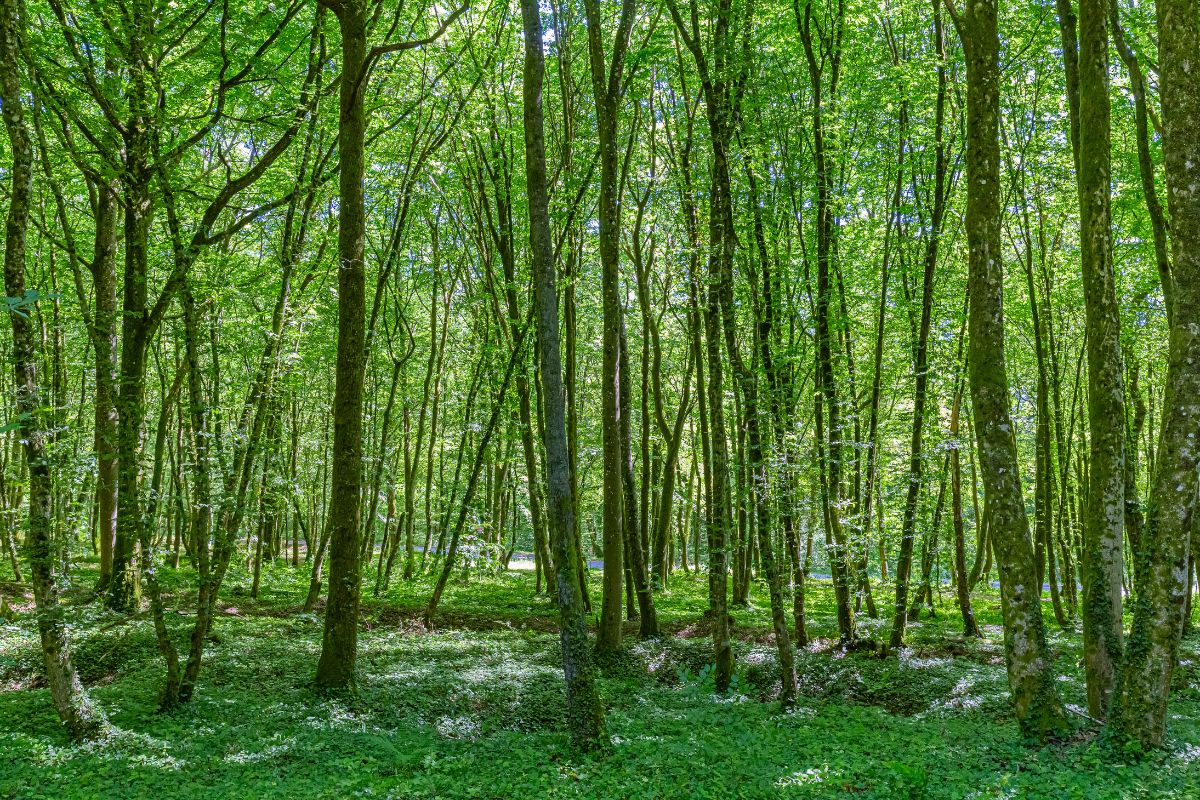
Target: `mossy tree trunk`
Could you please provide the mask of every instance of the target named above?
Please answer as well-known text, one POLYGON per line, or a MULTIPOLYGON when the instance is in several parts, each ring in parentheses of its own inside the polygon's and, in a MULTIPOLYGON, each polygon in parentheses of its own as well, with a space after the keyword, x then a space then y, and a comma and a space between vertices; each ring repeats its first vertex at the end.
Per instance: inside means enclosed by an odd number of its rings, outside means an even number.
POLYGON ((1085 662, 1089 713, 1100 718, 1106 715, 1122 650, 1122 579, 1125 502, 1125 451, 1126 423, 1124 373, 1120 342, 1121 330, 1112 254, 1111 207, 1111 121, 1106 0, 1080 0, 1079 133, 1080 151, 1078 181, 1080 204, 1082 267, 1087 324, 1090 467, 1084 535, 1084 591, 1082 612, 1085 662))
POLYGON ((602 407, 601 420, 603 447, 603 594, 598 649, 609 652, 619 649, 621 642, 621 605, 627 534, 624 509, 620 394, 622 385, 631 378, 621 370, 622 325, 620 295, 620 194, 618 166, 618 120, 620 100, 623 95, 624 65, 636 9, 636 0, 623 0, 608 63, 605 58, 601 9, 597 0, 588 0, 584 3, 588 40, 588 53, 596 110, 600 169, 600 181, 598 205, 603 321, 602 407))
POLYGON ((1065 731, 1064 712, 1057 694, 1040 605, 1040 587, 1036 585, 1036 567, 1019 475, 1016 443, 1009 405, 1009 386, 1004 348, 1003 259, 1001 250, 1000 159, 999 135, 1000 101, 999 39, 996 0, 969 0, 960 13, 948 2, 965 49, 967 70, 967 201, 966 222, 969 252, 969 372, 977 445, 991 539, 1000 571, 1001 597, 1008 678, 1019 726, 1025 735, 1045 741, 1065 731))
POLYGON ((596 687, 583 598, 579 579, 574 497, 571 484, 555 270, 549 213, 542 100, 544 73, 543 39, 539 4, 534 0, 523 0, 524 46, 523 103, 527 189, 529 197, 530 249, 535 289, 538 370, 544 400, 547 491, 549 529, 560 618, 562 656, 567 695, 567 722, 573 745, 582 751, 601 745, 604 732, 604 710, 596 687))
POLYGON ((1159 746, 1164 738, 1171 678, 1183 625, 1191 531, 1196 508, 1200 418, 1200 79, 1200 3, 1195 0, 1159 0, 1157 6, 1164 159, 1173 248, 1172 276, 1176 295, 1170 324, 1168 364, 1160 437, 1153 463, 1149 513, 1141 553, 1143 581, 1136 594, 1131 635, 1127 641, 1110 716, 1114 732, 1145 747, 1159 746))
POLYGON ((362 485, 362 436, 365 316, 365 279, 364 256, 365 229, 364 170, 366 117, 363 96, 365 78, 368 10, 362 0, 346 0, 337 7, 342 52, 338 141, 339 163, 338 276, 338 328, 335 394, 333 404, 333 442, 330 513, 329 584, 322 648, 314 683, 324 691, 345 691, 353 688, 357 642, 359 594, 359 546, 362 485))
POLYGON ((842 514, 843 421, 834 364, 831 313, 836 228, 833 205, 834 170, 832 146, 827 116, 826 97, 831 105, 836 100, 841 66, 841 45, 845 24, 845 2, 837 0, 822 12, 814 10, 812 3, 805 3, 802 13, 797 5, 797 24, 804 47, 813 96, 812 111, 813 154, 817 185, 816 208, 816 257, 817 273, 815 307, 816 358, 818 397, 818 427, 824 430, 817 435, 822 488, 826 544, 835 591, 839 636, 843 646, 852 643, 856 636, 854 613, 850 600, 852 575, 842 514), (821 425, 821 414, 827 414, 827 425, 821 425))
POLYGON ((26 284, 26 242, 33 185, 33 145, 24 112, 20 75, 24 8, 20 0, 0 0, 0 100, 11 153, 9 203, 5 227, 4 280, 6 297, 23 303, 7 310, 12 329, 14 382, 17 417, 28 471, 28 525, 25 545, 28 554, 42 654, 53 704, 70 735, 77 740, 97 737, 105 728, 104 719, 83 688, 72 663, 69 638, 54 571, 56 557, 53 535, 53 480, 47 447, 46 414, 38 377, 39 347, 35 301, 26 284))

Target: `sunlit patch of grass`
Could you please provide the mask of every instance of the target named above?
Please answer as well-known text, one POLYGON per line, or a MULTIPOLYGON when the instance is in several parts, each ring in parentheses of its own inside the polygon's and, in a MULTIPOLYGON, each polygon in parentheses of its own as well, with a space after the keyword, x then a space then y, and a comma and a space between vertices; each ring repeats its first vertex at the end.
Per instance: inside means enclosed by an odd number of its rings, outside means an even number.
POLYGON ((777 788, 784 789, 791 787, 797 787, 810 786, 830 783, 833 777, 827 764, 817 767, 810 767, 806 769, 798 770, 777 779, 774 784, 777 788))

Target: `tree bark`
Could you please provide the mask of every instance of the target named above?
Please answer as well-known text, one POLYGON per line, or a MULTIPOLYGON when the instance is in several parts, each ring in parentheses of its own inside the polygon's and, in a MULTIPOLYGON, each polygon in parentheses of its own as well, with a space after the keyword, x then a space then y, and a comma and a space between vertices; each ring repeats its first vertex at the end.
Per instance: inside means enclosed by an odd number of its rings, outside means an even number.
POLYGON ((1116 734, 1147 747, 1162 745, 1165 729, 1167 704, 1180 636, 1186 596, 1190 537, 1196 511, 1197 463, 1200 453, 1196 432, 1200 427, 1200 268, 1200 83, 1196 81, 1197 55, 1200 51, 1200 4, 1195 0, 1159 0, 1157 7, 1164 158, 1174 260, 1172 266, 1176 296, 1169 331, 1168 367, 1159 442, 1154 461, 1149 513, 1141 556, 1145 576, 1134 603, 1133 623, 1110 714, 1116 734))
POLYGON ((901 646, 904 638, 918 503, 921 489, 924 458, 923 448, 929 371, 928 347, 933 305, 934 282, 947 198, 947 147, 944 139, 946 94, 948 81, 944 53, 944 39, 940 6, 934 5, 935 42, 940 56, 938 66, 938 90, 935 115, 936 162, 935 169, 934 203, 930 220, 930 232, 926 241, 921 299, 921 314, 915 349, 914 366, 915 382, 908 482, 902 527, 901 546, 896 569, 896 595, 894 615, 888 646, 893 649, 901 646))
POLYGON ((13 339, 13 370, 17 417, 28 473, 28 523, 25 546, 28 554, 42 654, 53 704, 69 734, 77 740, 99 737, 107 726, 104 718, 83 688, 71 659, 70 641, 54 573, 56 557, 53 543, 52 476, 46 444, 45 414, 38 374, 38 335, 35 321, 37 296, 26 284, 26 242, 33 184, 33 146, 23 107, 21 73, 24 8, 20 0, 0 0, 0 102, 11 151, 9 205, 5 227, 4 278, 6 297, 18 299, 23 305, 8 309, 13 339))
POLYGON ((117 225, 119 210, 118 188, 112 183, 98 182, 96 186, 97 199, 92 260, 89 265, 94 293, 92 324, 89 329, 94 355, 95 381, 94 414, 94 447, 97 463, 96 501, 97 505, 97 533, 100 545, 100 574, 97 586, 97 593, 106 593, 111 576, 113 549, 117 524, 117 416, 115 402, 117 387, 118 322, 116 257, 118 244, 117 225))
POLYGON ((841 508, 842 490, 843 423, 834 367, 830 313, 835 229, 833 198, 834 177, 828 147, 824 94, 827 80, 830 99, 836 97, 840 73, 841 39, 844 28, 844 5, 839 1, 828 29, 816 23, 818 37, 814 41, 811 3, 805 5, 802 17, 797 20, 806 55, 813 97, 812 125, 814 162, 817 184, 816 214, 817 242, 817 280, 815 306, 819 403, 818 416, 827 415, 827 424, 822 425, 824 437, 818 448, 822 479, 826 541, 836 599, 839 638, 843 646, 852 644, 856 636, 854 613, 850 605, 851 573, 841 508))
POLYGON ((333 438, 330 540, 330 578, 321 653, 314 682, 319 690, 338 692, 353 689, 357 642, 359 594, 359 547, 362 483, 362 426, 364 370, 365 278, 364 255, 365 229, 364 169, 366 116, 362 92, 365 82, 368 11, 362 0, 346 0, 338 12, 342 42, 342 55, 339 108, 338 328, 336 379, 333 407, 333 438))
POLYGON ((596 109, 599 155, 601 170, 598 205, 603 326, 603 349, 601 407, 603 451, 603 594, 597 649, 603 652, 615 652, 621 645, 621 605, 625 559, 624 545, 629 533, 625 528, 627 515, 623 506, 623 480, 620 394, 623 383, 631 378, 620 370, 622 330, 620 291, 620 193, 618 166, 618 116, 624 76, 624 64, 636 9, 636 0, 622 0, 619 22, 613 42, 610 63, 605 60, 600 6, 598 0, 585 0, 589 60, 596 109))
POLYGON ((1090 467, 1084 539, 1084 590, 1082 614, 1089 713, 1099 718, 1106 715, 1123 646, 1122 599, 1126 422, 1124 372, 1120 343, 1121 329, 1112 253, 1111 206, 1111 121, 1106 0, 1080 0, 1079 124, 1080 148, 1078 183, 1080 204, 1082 267, 1087 323, 1090 467))
POLYGON ((601 744, 604 732, 604 711, 596 686, 582 592, 576 571, 578 563, 574 497, 572 490, 566 426, 566 412, 561 360, 557 294, 550 227, 541 95, 544 77, 543 35, 537 0, 523 0, 524 46, 523 102, 527 189, 529 196, 530 244, 535 291, 538 363, 544 401, 547 491, 550 543, 555 562, 554 573, 560 617, 560 637, 567 694, 567 722, 573 745, 580 750, 589 750, 601 744))
POLYGON ((954 533, 955 580, 958 603, 963 622, 964 637, 982 638, 982 634, 974 615, 971 599, 971 589, 966 566, 965 543, 962 496, 962 474, 960 458, 960 450, 964 445, 970 446, 961 439, 959 425, 964 385, 960 376, 951 410, 949 433, 953 443, 953 448, 950 453, 951 485, 951 502, 954 533))
POLYGON ((1000 201, 999 92, 999 41, 996 0, 968 0, 961 14, 954 10, 954 21, 964 45, 967 68, 967 170, 968 192, 966 219, 969 253, 969 373, 980 467, 985 491, 985 511, 1000 572, 1007 669, 1018 723, 1025 736, 1046 740, 1066 731, 1046 639, 1026 512, 1020 483, 1015 436, 1010 410, 1004 342, 1003 277, 1000 232, 1002 216, 1000 201))

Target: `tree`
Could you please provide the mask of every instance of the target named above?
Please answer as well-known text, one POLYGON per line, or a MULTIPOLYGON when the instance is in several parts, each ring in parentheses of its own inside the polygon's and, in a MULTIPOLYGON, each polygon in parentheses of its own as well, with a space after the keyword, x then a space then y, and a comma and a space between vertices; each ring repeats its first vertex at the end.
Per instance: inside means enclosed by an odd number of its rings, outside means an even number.
POLYGON ((69 637, 54 571, 55 555, 52 540, 52 495, 54 490, 47 448, 46 414, 38 372, 39 351, 34 309, 41 295, 26 284, 26 242, 33 185, 34 149, 23 106, 21 73, 24 8, 20 0, 1 0, 0 5, 0 103, 11 152, 9 207, 5 224, 4 282, 13 342, 12 356, 17 416, 29 478, 27 546, 43 660, 55 709, 71 736, 78 740, 98 737, 106 727, 105 719, 83 688, 73 664, 69 637))
POLYGON ((985 495, 985 510, 1000 571, 1007 671, 1018 722, 1025 735, 1044 740, 1061 734, 1066 728, 1047 647, 1028 521, 1022 496, 1012 418, 1009 407, 1008 378, 1004 345, 1003 266, 1000 240, 999 39, 996 0, 969 0, 960 12, 947 0, 947 6, 963 43, 967 67, 967 230, 969 253, 969 374, 978 451, 985 495))
POLYGON ((1124 368, 1121 352, 1121 327, 1113 264, 1110 198, 1111 174, 1111 127, 1108 44, 1108 19, 1105 0, 1080 0, 1079 109, 1079 151, 1078 168, 1083 282, 1087 316, 1089 427, 1090 459, 1087 515, 1084 528, 1084 582, 1083 605, 1084 655, 1090 713, 1103 718, 1107 711, 1122 649, 1122 554, 1125 512, 1125 450, 1126 424, 1124 368))
POLYGON ((815 11, 811 0, 801 8, 796 4, 797 23, 805 52, 813 97, 812 112, 813 156, 816 175, 816 260, 817 272, 815 306, 816 326, 817 396, 816 401, 818 462, 820 467, 823 513, 827 551, 834 584, 838 613, 839 638, 844 645, 852 644, 856 636, 856 624, 849 600, 851 579, 845 528, 843 523, 842 470, 845 432, 834 364, 831 317, 835 248, 835 226, 833 206, 834 169, 829 148, 826 97, 831 105, 836 102, 841 73, 842 41, 845 29, 845 8, 843 0, 836 0, 823 10, 823 21, 814 21, 815 11))
POLYGON ((936 162, 929 236, 925 241, 924 267, 921 288, 920 320, 914 350, 914 394, 910 457, 900 554, 897 561, 895 611, 888 646, 893 649, 902 646, 908 611, 908 595, 917 512, 924 459, 923 448, 929 373, 929 339, 933 308, 934 283, 950 185, 948 179, 948 148, 945 136, 945 110, 948 78, 944 55, 944 38, 940 5, 934 3, 934 40, 938 55, 938 88, 935 117, 936 162))
POLYGON ((450 13, 430 37, 376 45, 368 51, 368 33, 375 14, 364 0, 329 0, 323 3, 338 17, 342 51, 338 135, 339 173, 338 238, 338 334, 336 380, 333 408, 334 423, 330 531, 330 574, 323 643, 315 680, 317 687, 331 692, 353 689, 357 643, 360 572, 361 499, 363 475, 362 450, 366 302, 364 253, 366 233, 364 181, 367 118, 364 94, 374 65, 383 55, 416 48, 437 40, 466 9, 465 5, 450 13))
POLYGON ((1150 507, 1143 546, 1136 557, 1143 562, 1144 578, 1134 602, 1133 625, 1118 676, 1111 714, 1111 726, 1117 735, 1149 748, 1163 743, 1171 682, 1182 628, 1185 596, 1191 592, 1187 583, 1190 534, 1196 509, 1198 446, 1195 432, 1200 424, 1200 289, 1200 87, 1194 78, 1194 55, 1200 51, 1200 5, 1194 0, 1162 0, 1157 4, 1163 127, 1163 147, 1173 256, 1172 269, 1175 296, 1170 323, 1168 361, 1161 430, 1151 484, 1150 507))
POLYGON ((604 730, 603 706, 597 692, 582 594, 576 573, 577 565, 574 498, 571 487, 566 430, 565 392, 562 380, 558 304, 548 198, 543 113, 541 100, 544 74, 543 33, 537 0, 523 0, 524 47, 523 100, 526 176, 529 199, 530 249, 535 285, 538 366, 545 406, 545 440, 548 506, 560 624, 560 637, 568 701, 567 720, 573 743, 582 751, 600 745, 604 730))
POLYGON ((629 390, 628 358, 620 294, 621 187, 618 166, 618 137, 619 113, 625 85, 625 63, 637 8, 635 0, 623 0, 607 63, 599 3, 585 0, 589 61, 596 111, 600 170, 598 203, 603 329, 603 383, 601 398, 604 481, 603 509, 604 573, 600 632, 596 647, 607 653, 620 648, 622 571, 627 564, 635 580, 642 636, 657 635, 657 620, 644 569, 644 561, 637 563, 641 552, 634 492, 627 474, 632 456, 628 432, 629 390))

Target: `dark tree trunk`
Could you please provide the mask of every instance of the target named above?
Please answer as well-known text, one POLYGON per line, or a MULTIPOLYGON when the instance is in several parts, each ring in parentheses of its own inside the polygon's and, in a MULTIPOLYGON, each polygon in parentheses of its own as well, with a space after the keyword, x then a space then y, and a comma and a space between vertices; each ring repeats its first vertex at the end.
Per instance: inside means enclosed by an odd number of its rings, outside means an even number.
POLYGON ((97 592, 102 594, 107 591, 112 572, 113 548, 117 524, 117 416, 115 403, 117 391, 117 359, 118 351, 117 328, 119 317, 117 303, 117 222, 119 211, 119 200, 115 186, 109 183, 98 183, 96 187, 97 198, 93 258, 89 266, 93 281, 94 301, 92 324, 89 330, 95 359, 94 446, 97 462, 96 502, 97 506, 97 533, 99 541, 100 571, 97 592))
POLYGON ((346 0, 338 13, 342 43, 338 144, 339 160, 338 280, 338 335, 335 395, 333 405, 333 438, 330 539, 330 577, 321 655, 317 667, 315 682, 318 689, 337 692, 353 689, 357 643, 359 594, 359 547, 362 483, 362 423, 364 367, 365 278, 364 255, 365 226, 364 173, 366 116, 364 102, 368 10, 361 0, 346 0))
POLYGON ((530 240, 536 304, 538 369, 544 398, 547 491, 550 543, 554 556, 564 674, 567 691, 567 724, 574 747, 589 751, 603 742, 604 712, 596 687, 582 593, 576 572, 579 559, 575 531, 575 512, 566 430, 566 413, 561 360, 557 294, 550 225, 541 98, 544 70, 543 39, 537 0, 522 0, 525 48, 523 95, 527 190, 529 194, 530 240))

